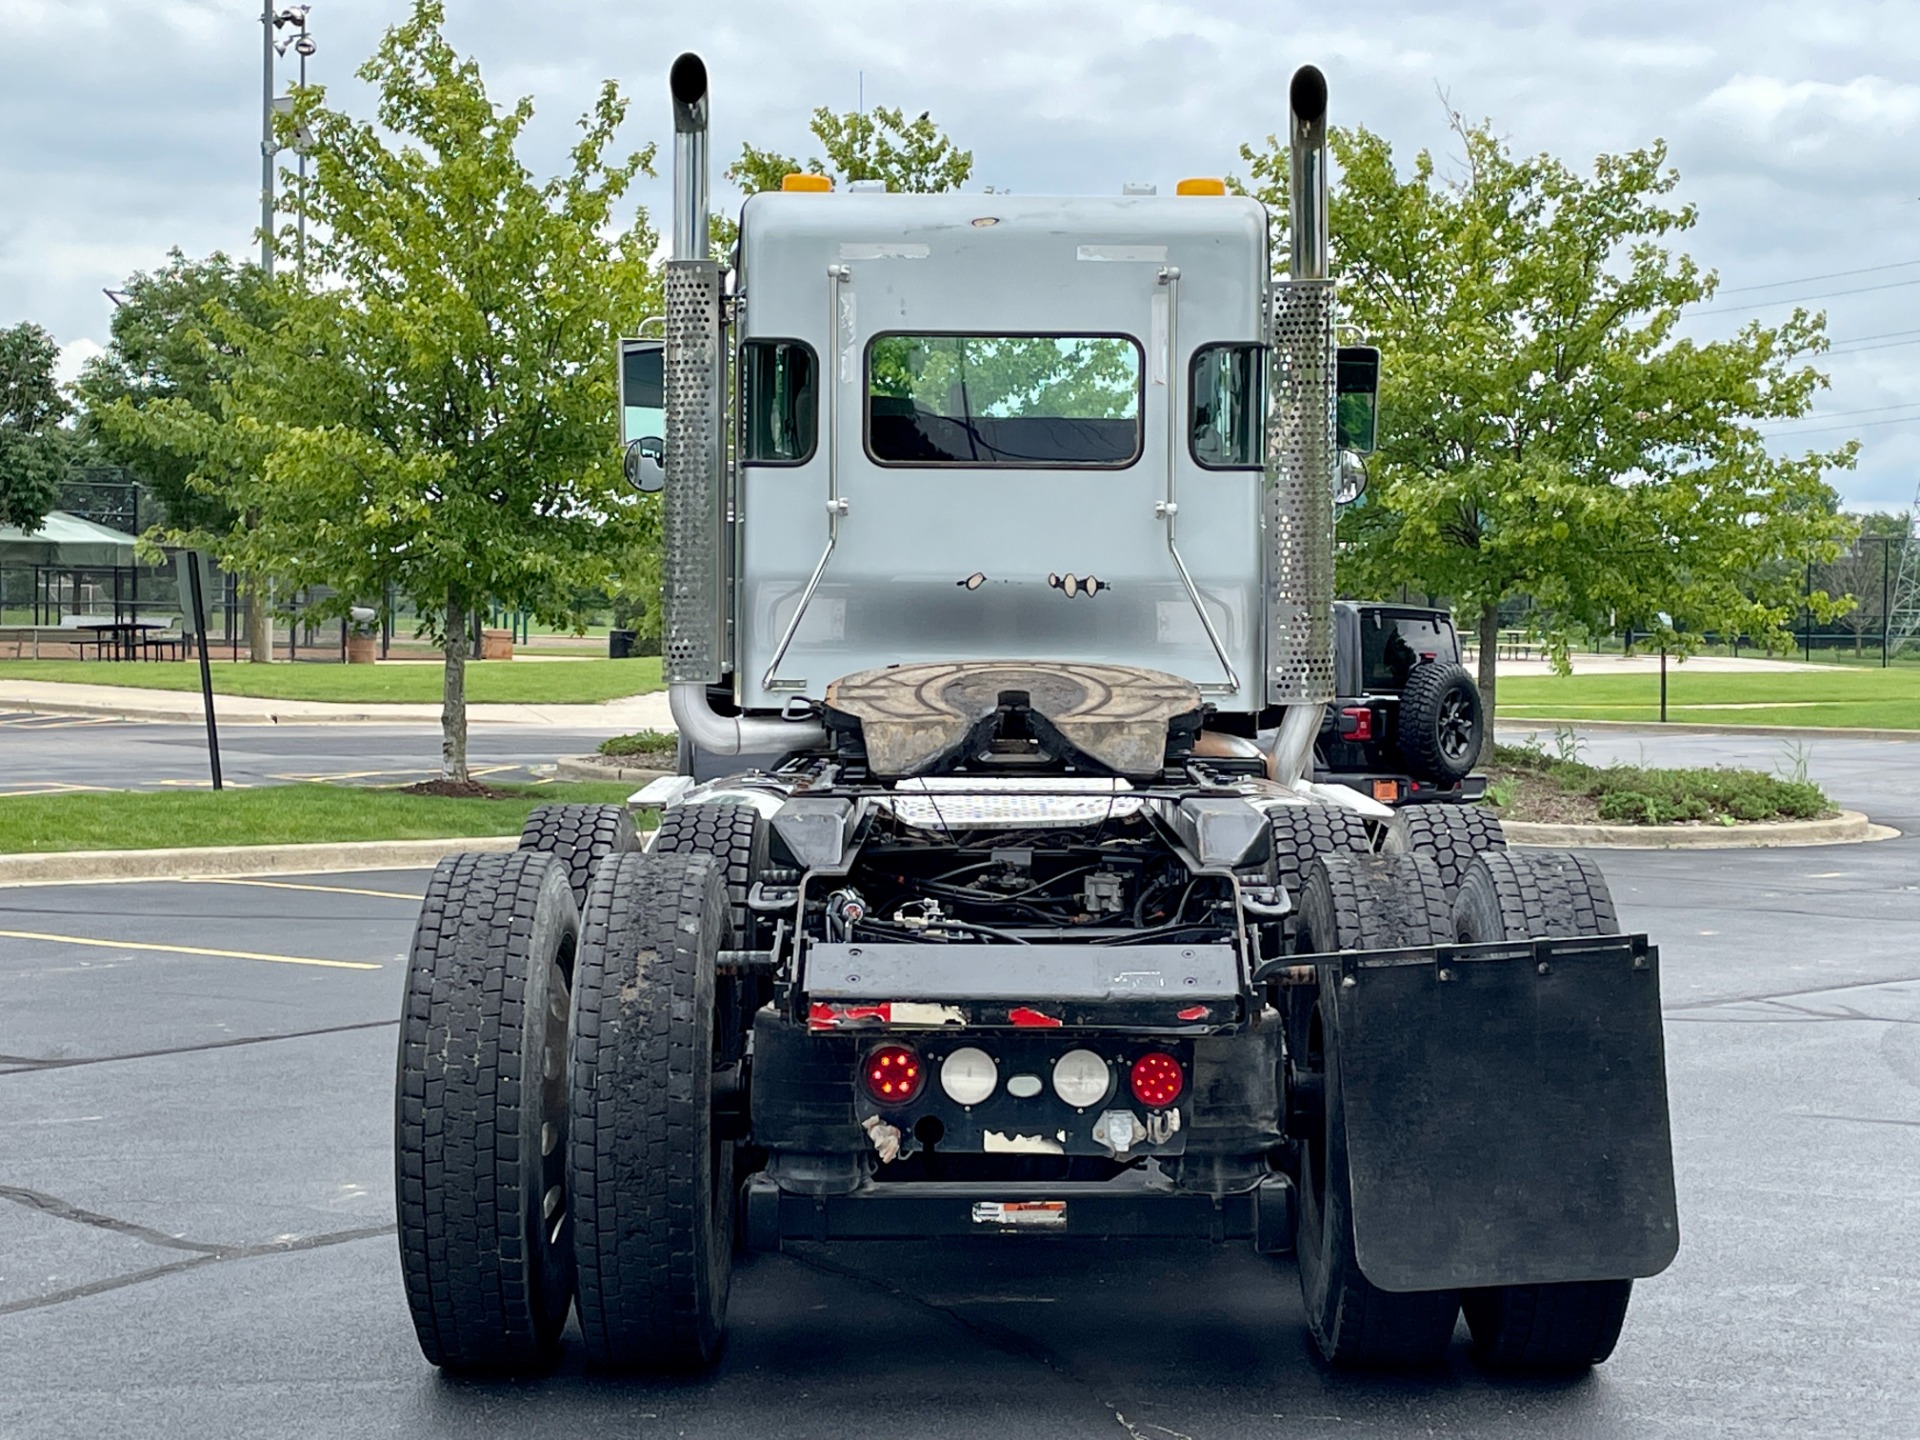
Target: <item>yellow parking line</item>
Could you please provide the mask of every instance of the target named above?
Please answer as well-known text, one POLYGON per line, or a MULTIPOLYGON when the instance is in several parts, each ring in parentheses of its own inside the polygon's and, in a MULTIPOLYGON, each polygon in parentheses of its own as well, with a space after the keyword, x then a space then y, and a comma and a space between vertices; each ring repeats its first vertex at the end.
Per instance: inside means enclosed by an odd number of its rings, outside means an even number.
POLYGON ((375 970, 383 968, 379 963, 345 961, 219 949, 103 939, 0 929, 0 938, 31 940, 86 947, 155 952, 250 960, 308 966, 357 970, 375 970))
POLYGON ((184 877, 183 883, 237 885, 344 894, 418 901, 424 897, 418 894, 349 887, 224 877, 184 877))

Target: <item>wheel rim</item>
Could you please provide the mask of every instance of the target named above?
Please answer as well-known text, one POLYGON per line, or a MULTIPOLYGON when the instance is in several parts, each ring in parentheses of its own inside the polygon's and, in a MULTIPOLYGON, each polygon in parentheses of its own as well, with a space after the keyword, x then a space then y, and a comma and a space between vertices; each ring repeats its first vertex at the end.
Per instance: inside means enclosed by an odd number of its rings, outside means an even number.
POLYGON ((568 1114, 566 1064, 570 1002, 565 966, 571 955, 550 963, 547 980, 547 1003, 541 1033, 540 1137, 538 1207, 538 1230, 550 1269, 558 1263, 554 1257, 570 1254, 570 1205, 566 1185, 568 1114))
POLYGON ((1456 691, 1447 696, 1442 702, 1437 723, 1437 742, 1442 753, 1449 761, 1457 763, 1471 758, 1474 725, 1470 707, 1464 695, 1456 691))

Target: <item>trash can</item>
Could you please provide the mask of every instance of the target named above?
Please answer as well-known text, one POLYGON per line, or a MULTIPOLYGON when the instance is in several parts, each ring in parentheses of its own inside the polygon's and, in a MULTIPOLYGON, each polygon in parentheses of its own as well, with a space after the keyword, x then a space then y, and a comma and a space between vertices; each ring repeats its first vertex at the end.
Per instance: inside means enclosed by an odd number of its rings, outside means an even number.
POLYGON ((636 632, 631 630, 614 628, 609 630, 608 643, 608 654, 610 659, 631 659, 636 632))

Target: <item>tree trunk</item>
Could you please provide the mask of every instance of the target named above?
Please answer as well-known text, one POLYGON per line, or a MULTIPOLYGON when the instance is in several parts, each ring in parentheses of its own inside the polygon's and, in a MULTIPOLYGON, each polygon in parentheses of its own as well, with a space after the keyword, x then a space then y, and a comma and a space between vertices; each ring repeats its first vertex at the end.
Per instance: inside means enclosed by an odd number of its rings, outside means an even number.
POLYGON ((245 625, 249 662, 266 663, 272 660, 272 630, 269 589, 266 581, 248 581, 245 587, 245 625))
POLYGON ((1496 701, 1497 657, 1499 614, 1497 603, 1487 603, 1481 608, 1477 622, 1478 651, 1477 680, 1483 703, 1484 726, 1482 748, 1478 763, 1483 766, 1492 763, 1494 747, 1494 725, 1496 701))
POLYGON ((465 670, 469 651, 468 616, 457 593, 450 591, 445 614, 443 708, 442 714, 443 752, 442 779, 465 784, 470 780, 467 758, 467 722, 465 688, 465 670))

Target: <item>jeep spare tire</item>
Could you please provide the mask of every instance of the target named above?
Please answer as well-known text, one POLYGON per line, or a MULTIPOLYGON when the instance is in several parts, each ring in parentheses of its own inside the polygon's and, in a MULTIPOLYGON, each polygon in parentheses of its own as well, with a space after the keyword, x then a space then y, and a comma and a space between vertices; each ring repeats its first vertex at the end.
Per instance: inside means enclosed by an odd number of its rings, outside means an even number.
POLYGON ((1480 695, 1470 675, 1460 664, 1448 662, 1427 662, 1414 666, 1402 688, 1397 740, 1409 771, 1414 777, 1450 785, 1468 777, 1479 757, 1484 735, 1484 713, 1480 695))

